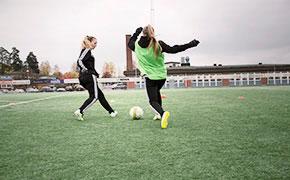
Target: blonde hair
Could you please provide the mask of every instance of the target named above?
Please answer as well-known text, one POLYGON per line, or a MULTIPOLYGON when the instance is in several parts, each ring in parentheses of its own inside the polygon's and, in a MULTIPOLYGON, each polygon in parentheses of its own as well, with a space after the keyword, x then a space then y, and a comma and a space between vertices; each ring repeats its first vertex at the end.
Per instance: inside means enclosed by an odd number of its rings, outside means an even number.
POLYGON ((149 38, 151 39, 150 43, 148 47, 148 48, 152 46, 153 46, 155 56, 157 57, 159 53, 160 50, 161 52, 161 47, 158 42, 155 38, 154 28, 150 25, 148 25, 144 27, 143 30, 143 34, 149 38))
POLYGON ((93 46, 91 44, 94 39, 97 39, 95 37, 91 36, 86 36, 82 42, 81 47, 84 48, 90 48, 93 46))

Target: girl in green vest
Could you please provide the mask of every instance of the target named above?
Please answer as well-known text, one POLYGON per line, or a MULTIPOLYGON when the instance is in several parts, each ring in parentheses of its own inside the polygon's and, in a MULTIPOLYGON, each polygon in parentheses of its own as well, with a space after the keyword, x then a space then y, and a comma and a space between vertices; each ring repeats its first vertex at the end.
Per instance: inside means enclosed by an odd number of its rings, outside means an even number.
POLYGON ((160 91, 166 81, 167 71, 166 67, 164 63, 164 53, 177 53, 185 50, 189 48, 196 47, 199 43, 199 41, 195 39, 188 43, 187 44, 171 46, 168 45, 162 41, 157 41, 155 38, 154 28, 150 25, 143 28, 141 27, 137 28, 135 32, 129 41, 128 45, 131 50, 135 52, 137 59, 138 59, 137 64, 142 76, 146 77, 145 78, 146 89, 149 100, 150 105, 153 110, 155 114, 154 120, 161 120, 161 128, 167 128, 170 115, 169 111, 164 111, 162 107, 162 103, 160 91), (137 41, 139 35, 143 30, 143 34, 139 40, 137 41))

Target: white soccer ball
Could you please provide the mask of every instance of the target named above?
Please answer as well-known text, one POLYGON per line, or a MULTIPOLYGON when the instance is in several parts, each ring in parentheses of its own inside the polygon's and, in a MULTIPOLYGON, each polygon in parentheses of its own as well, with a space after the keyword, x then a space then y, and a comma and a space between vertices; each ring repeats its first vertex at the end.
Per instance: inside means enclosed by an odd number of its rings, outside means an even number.
POLYGON ((133 120, 138 120, 142 118, 144 113, 142 108, 138 106, 135 106, 131 108, 129 114, 133 120))

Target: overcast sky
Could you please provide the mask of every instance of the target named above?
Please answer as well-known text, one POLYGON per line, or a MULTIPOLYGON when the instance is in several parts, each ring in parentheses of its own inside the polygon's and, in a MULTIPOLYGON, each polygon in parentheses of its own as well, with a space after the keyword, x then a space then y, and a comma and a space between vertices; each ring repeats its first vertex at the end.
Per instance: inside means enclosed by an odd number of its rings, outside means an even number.
MULTIPOLYGON (((165 55, 167 61, 180 61, 181 56, 190 56, 191 65, 197 66, 217 64, 255 64, 260 62, 265 63, 290 63, 290 0, 154 0, 154 24, 157 38, 171 45, 186 43, 195 38, 202 42, 199 46, 175 55, 165 55)), ((67 71, 76 60, 80 52, 80 43, 85 35, 92 35, 98 37, 98 46, 93 52, 96 59, 96 69, 101 72, 104 62, 113 61, 120 70, 124 70, 126 64, 125 43, 125 34, 132 34, 137 27, 146 25, 151 22, 150 9, 150 0, 26 0, 0 0, 0 45, 10 51, 15 45, 20 51, 20 57, 24 62, 30 50, 34 52, 40 62, 48 60, 52 66, 56 64, 60 67, 62 71, 67 71)))

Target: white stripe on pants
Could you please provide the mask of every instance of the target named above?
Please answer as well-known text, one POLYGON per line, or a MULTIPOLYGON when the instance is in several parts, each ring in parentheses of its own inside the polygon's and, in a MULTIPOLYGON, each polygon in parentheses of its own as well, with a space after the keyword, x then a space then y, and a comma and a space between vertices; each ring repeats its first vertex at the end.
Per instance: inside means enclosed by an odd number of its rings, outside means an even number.
POLYGON ((95 75, 92 75, 93 79, 94 87, 94 93, 95 97, 92 101, 83 111, 85 111, 95 103, 98 99, 98 90, 97 85, 98 87, 95 75))

